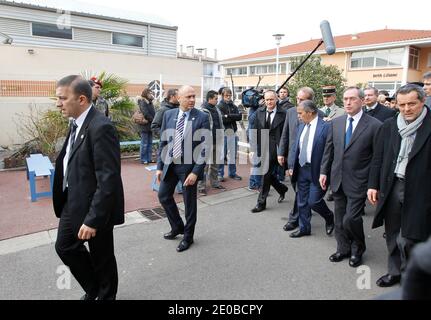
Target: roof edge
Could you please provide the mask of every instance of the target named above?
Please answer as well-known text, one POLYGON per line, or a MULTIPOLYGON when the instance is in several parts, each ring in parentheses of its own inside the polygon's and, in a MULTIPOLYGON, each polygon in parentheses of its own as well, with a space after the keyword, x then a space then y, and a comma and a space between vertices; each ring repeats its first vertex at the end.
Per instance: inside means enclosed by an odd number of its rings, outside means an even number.
MULTIPOLYGON (((129 23, 154 27, 157 27, 165 29, 173 30, 177 31, 179 26, 170 26, 142 21, 127 19, 113 17, 96 14, 81 12, 65 10, 65 11, 69 11, 72 15, 78 16, 98 19, 103 20, 108 20, 125 23, 129 23)), ((39 10, 47 12, 53 12, 57 13, 62 8, 45 7, 37 5, 30 4, 24 3, 19 3, 11 1, 0 0, 0 5, 3 5, 13 7, 23 8, 30 9, 39 10)))

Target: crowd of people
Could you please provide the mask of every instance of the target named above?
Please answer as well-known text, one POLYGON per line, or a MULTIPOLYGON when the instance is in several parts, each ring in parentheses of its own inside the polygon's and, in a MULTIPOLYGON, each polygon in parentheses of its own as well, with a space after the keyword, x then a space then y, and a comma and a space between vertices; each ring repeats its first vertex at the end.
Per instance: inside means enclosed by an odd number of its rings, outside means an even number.
MULTIPOLYGON (((292 238, 310 237, 312 210, 325 220, 325 232, 329 237, 334 231, 336 246, 329 260, 335 264, 347 258, 351 267, 361 266, 366 247, 363 223, 364 208, 367 200, 376 207, 373 228, 384 226, 388 257, 388 272, 377 280, 377 285, 383 287, 393 286, 401 281, 415 246, 431 237, 431 188, 429 176, 431 172, 431 116, 428 101, 431 97, 431 73, 426 73, 422 86, 414 83, 401 86, 393 96, 379 101, 379 91, 372 87, 347 87, 342 94, 343 107, 335 105, 337 93, 334 85, 323 86, 323 105, 319 108, 313 88, 303 87, 297 91, 295 107, 290 101, 288 87, 265 91, 260 107, 249 109, 247 130, 251 166, 249 189, 259 191, 256 205, 250 212, 257 213, 265 210, 271 185, 279 195, 277 203, 282 203, 288 190, 285 177, 289 177, 295 196, 284 231, 289 231, 292 238), (327 201, 334 200, 334 211, 329 208, 324 198, 330 188, 327 201)), ((109 110, 100 98, 101 83, 96 79, 88 81, 79 76, 68 76, 57 82, 57 106, 65 116, 72 119, 70 130, 56 164, 54 187, 54 209, 60 220, 56 251, 86 292, 82 299, 115 299, 118 281, 113 244, 113 226, 124 221, 124 205, 118 136, 109 118, 109 110), (84 245, 87 240, 89 244, 89 252, 84 245)), ((242 114, 234 103, 231 89, 209 90, 201 107, 196 108, 196 91, 191 85, 169 90, 159 109, 155 111, 151 89, 144 89, 137 105, 146 122, 140 125, 141 141, 140 161, 144 164, 152 162, 152 134, 160 135, 156 176, 160 184, 158 198, 166 213, 171 229, 163 237, 168 240, 184 235, 177 248, 178 252, 188 250, 193 243, 197 214, 197 194, 206 194, 208 176, 209 187, 224 190, 225 165, 229 179, 242 180, 237 173, 238 151, 238 121, 242 121, 242 114), (185 223, 181 217, 173 194, 179 186, 182 190, 185 207, 185 223)))

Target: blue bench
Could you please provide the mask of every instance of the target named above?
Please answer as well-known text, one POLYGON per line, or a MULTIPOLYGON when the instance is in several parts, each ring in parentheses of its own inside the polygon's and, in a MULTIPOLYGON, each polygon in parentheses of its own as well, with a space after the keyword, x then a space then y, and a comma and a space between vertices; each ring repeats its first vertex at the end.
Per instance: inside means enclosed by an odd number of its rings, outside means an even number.
MULTIPOLYGON (((157 165, 153 165, 151 166, 147 166, 146 169, 147 170, 151 172, 154 172, 153 175, 151 185, 152 190, 158 192, 159 190, 159 186, 155 172, 157 170, 157 165)), ((176 192, 179 194, 183 193, 182 192, 182 186, 181 181, 179 181, 176 187, 176 192)))
MULTIPOLYGON (((122 141, 120 142, 120 146, 139 145, 141 144, 141 140, 136 140, 134 141, 122 141)), ((159 142, 159 140, 153 140, 153 144, 155 144, 159 142)))
POLYGON ((43 156, 42 154, 31 154, 30 157, 26 158, 27 170, 27 177, 29 181, 30 186, 31 200, 33 202, 37 201, 37 198, 41 197, 45 197, 52 196, 52 192, 54 173, 54 168, 50 160, 47 156, 43 156), (41 193, 36 192, 36 177, 41 177, 41 176, 45 177, 50 176, 50 191, 46 192, 39 192, 41 193))
POLYGON ((154 172, 152 178, 151 186, 152 190, 158 192, 159 190, 159 185, 157 181, 157 178, 155 172, 157 169, 157 165, 151 165, 153 166, 149 166, 145 167, 145 169, 151 172, 154 172))
POLYGON ((120 146, 136 145, 140 145, 141 141, 139 140, 135 141, 122 141, 120 142, 120 146))

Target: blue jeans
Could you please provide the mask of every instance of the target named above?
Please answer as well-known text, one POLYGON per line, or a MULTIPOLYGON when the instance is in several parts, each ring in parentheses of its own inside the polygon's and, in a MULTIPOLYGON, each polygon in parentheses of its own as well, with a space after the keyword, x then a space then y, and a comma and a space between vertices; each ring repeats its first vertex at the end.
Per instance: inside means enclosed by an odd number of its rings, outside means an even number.
POLYGON ((147 132, 141 131, 141 138, 140 153, 140 157, 141 163, 147 162, 151 162, 152 158, 152 132, 147 132))
MULTIPOLYGON (((228 173, 229 177, 233 177, 236 176, 236 158, 238 150, 238 138, 235 133, 235 135, 225 135, 224 140, 224 156, 225 160, 228 154, 228 147, 234 144, 234 146, 231 151, 234 149, 234 153, 232 156, 229 151, 229 157, 227 158, 228 168, 228 173)), ((219 177, 224 177, 224 163, 219 165, 218 174, 219 177)))

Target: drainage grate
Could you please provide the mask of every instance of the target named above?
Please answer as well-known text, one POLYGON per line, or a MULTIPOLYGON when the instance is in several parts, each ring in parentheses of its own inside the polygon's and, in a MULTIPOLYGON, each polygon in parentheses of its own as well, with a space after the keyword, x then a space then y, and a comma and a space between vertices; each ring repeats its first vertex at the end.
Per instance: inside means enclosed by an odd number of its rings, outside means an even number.
POLYGON ((152 211, 156 213, 158 215, 164 218, 166 218, 166 213, 164 209, 160 207, 156 207, 158 208, 153 208, 152 211))
MULTIPOLYGON (((165 210, 161 207, 155 207, 157 208, 147 209, 141 209, 137 210, 141 215, 150 220, 157 220, 162 219, 167 217, 166 214, 165 210)), ((180 214, 183 214, 184 212, 180 207, 179 210, 180 214)))

